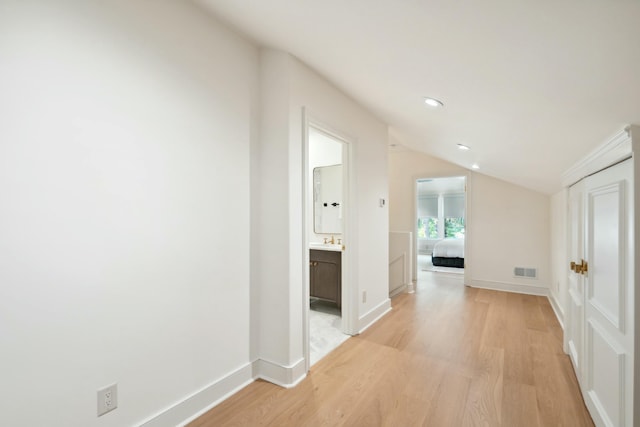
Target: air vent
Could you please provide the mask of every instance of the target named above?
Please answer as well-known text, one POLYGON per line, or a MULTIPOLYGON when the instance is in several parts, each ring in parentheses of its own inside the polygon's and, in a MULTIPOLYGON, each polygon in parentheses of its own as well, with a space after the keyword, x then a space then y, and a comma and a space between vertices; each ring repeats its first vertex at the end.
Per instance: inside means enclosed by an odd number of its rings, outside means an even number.
POLYGON ((525 278, 536 279, 537 277, 537 269, 535 268, 514 267, 514 273, 515 277, 520 277, 525 278))

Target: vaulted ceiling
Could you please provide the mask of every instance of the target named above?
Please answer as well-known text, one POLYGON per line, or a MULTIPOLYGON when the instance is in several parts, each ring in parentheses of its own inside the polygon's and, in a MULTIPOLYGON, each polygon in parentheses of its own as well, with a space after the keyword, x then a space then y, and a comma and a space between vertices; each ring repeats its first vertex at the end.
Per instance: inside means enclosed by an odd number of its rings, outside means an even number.
POLYGON ((480 172, 546 193, 552 193, 561 189, 560 174, 628 124, 640 124, 640 2, 632 0, 596 0, 532 1, 487 0, 480 2, 451 0, 196 0, 217 16, 262 45, 290 52, 323 75, 387 123, 394 143, 439 157, 467 168, 477 162, 480 172), (433 97, 445 103, 443 108, 435 109, 425 106, 423 97, 433 97), (456 144, 465 144, 471 149, 463 153, 456 144))

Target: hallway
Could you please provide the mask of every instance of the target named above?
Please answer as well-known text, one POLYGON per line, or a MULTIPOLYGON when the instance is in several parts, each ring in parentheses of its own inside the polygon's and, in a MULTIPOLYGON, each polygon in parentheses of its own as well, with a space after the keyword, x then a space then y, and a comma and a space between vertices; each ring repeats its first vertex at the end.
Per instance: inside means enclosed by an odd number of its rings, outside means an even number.
POLYGON ((361 335, 349 340, 315 365, 305 380, 293 389, 286 389, 258 380, 195 421, 188 426, 435 426, 593 426, 582 399, 569 359, 562 351, 562 331, 546 298, 465 287, 460 276, 425 272, 421 274, 416 294, 402 294, 393 299, 393 310, 361 335))

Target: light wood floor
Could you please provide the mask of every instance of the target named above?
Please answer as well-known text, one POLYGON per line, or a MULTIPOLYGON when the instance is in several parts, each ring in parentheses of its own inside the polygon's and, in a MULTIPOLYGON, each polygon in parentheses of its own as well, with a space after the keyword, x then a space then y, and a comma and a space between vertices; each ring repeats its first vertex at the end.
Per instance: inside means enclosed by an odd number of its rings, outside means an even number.
POLYGON ((393 310, 361 335, 350 339, 315 365, 306 379, 293 389, 284 389, 263 381, 256 381, 193 422, 188 426, 417 426, 501 426, 516 427, 539 426, 593 426, 592 421, 585 407, 569 360, 562 350, 562 331, 546 298, 470 288, 463 286, 460 278, 430 272, 429 277, 418 284, 417 293, 399 295, 392 302, 393 310))

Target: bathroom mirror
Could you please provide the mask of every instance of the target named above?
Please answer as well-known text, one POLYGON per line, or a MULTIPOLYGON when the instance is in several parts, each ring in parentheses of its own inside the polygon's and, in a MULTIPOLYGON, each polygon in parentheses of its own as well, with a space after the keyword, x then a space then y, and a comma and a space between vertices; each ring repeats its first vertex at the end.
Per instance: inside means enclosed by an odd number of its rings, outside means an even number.
POLYGON ((314 168, 313 173, 314 214, 314 232, 320 234, 342 234, 342 165, 334 165, 314 168))

